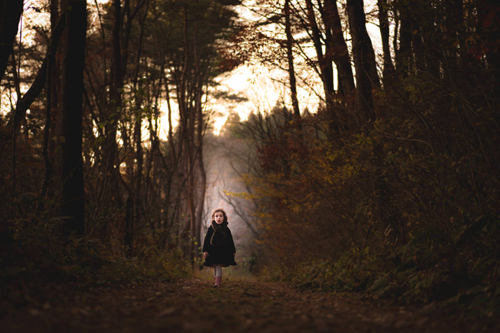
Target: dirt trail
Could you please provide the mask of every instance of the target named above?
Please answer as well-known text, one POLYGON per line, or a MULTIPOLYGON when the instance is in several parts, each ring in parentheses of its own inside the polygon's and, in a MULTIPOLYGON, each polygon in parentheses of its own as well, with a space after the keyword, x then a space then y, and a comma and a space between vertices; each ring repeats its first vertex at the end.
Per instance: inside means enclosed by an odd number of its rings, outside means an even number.
POLYGON ((194 278, 172 283, 161 283, 151 286, 130 285, 126 287, 90 288, 73 295, 60 295, 51 302, 46 302, 37 307, 31 307, 11 312, 0 320, 0 332, 194 332, 284 332, 288 333, 303 332, 437 332, 472 332, 487 331, 484 327, 452 317, 424 316, 408 309, 397 307, 378 307, 368 303, 329 293, 316 293, 300 291, 279 283, 264 283, 225 279, 222 288, 213 290, 211 281, 194 278))

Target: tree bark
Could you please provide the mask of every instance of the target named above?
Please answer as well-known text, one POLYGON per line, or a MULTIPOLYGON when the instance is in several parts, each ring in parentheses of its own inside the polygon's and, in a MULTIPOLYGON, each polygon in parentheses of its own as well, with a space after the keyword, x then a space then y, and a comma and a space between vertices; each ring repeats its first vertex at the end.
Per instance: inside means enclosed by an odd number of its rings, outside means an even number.
MULTIPOLYGON (((199 50, 197 46, 197 25, 195 25, 194 40, 194 51, 193 49, 196 79, 196 87, 194 105, 197 118, 196 141, 197 145, 196 160, 199 178, 198 180, 197 201, 195 215, 195 227, 194 236, 198 245, 201 246, 201 230, 204 207, 205 200, 207 179, 203 156, 203 145, 204 133, 206 122, 203 113, 202 103, 203 87, 203 74, 200 67, 200 63, 199 50)), ((195 257, 197 257, 199 251, 195 248, 195 257)))
POLYGON ((381 35, 382 44, 383 48, 383 80, 390 79, 390 78, 394 72, 394 68, 391 57, 389 42, 389 32, 388 9, 388 0, 378 0, 378 7, 379 11, 378 15, 381 35))
POLYGON ((301 133, 300 124, 301 116, 297 96, 297 92, 295 72, 294 68, 293 53, 293 37, 291 32, 290 7, 290 0, 285 0, 284 10, 285 20, 285 25, 286 43, 287 53, 288 69, 290 89, 292 104, 295 120, 297 122, 299 122, 299 130, 301 133))
POLYGON ((341 115, 337 113, 340 109, 334 110, 333 66, 331 64, 333 60, 337 68, 338 76, 338 94, 347 98, 353 94, 355 87, 354 80, 348 48, 343 35, 343 31, 336 0, 325 0, 324 9, 320 0, 318 0, 318 5, 325 28, 326 47, 325 58, 325 62, 328 66, 324 69, 328 74, 326 83, 328 92, 326 96, 326 102, 328 110, 331 116, 330 129, 340 133, 341 123, 341 115))
POLYGON ((373 104, 372 89, 380 84, 376 70, 375 56, 372 44, 366 29, 366 23, 363 0, 348 0, 347 5, 349 20, 350 30, 352 38, 353 53, 356 75, 356 97, 358 114, 362 118, 363 122, 374 120, 376 116, 373 110, 373 104))
MULTIPOLYGON (((412 20, 410 25, 412 33, 412 41, 413 53, 415 60, 415 67, 418 75, 426 71, 425 62, 425 52, 424 45, 422 39, 421 26, 416 20, 412 20)), ((455 62, 456 64, 456 59, 455 62)))
MULTIPOLYGON (((134 186, 131 186, 132 195, 133 199, 133 206, 132 227, 135 221, 137 225, 138 225, 142 210, 141 197, 143 166, 143 159, 142 136, 142 111, 141 109, 142 97, 138 97, 136 93, 136 117, 134 127, 134 132, 135 154, 136 158, 135 165, 135 176, 132 181, 133 181, 134 186)), ((131 229, 133 235, 133 226, 131 229)))
POLYGON ((399 14, 400 30, 399 47, 395 50, 396 54, 396 69, 399 74, 403 77, 408 77, 408 72, 412 69, 411 44, 411 24, 409 16, 408 4, 404 1, 400 0, 397 0, 397 7, 399 14))
POLYGON ((111 177, 111 181, 116 183, 114 179, 116 161, 117 147, 116 138, 118 121, 121 110, 122 101, 121 90, 123 86, 122 69, 122 58, 121 51, 120 32, 122 23, 121 16, 121 0, 113 0, 113 15, 114 17, 112 31, 112 43, 113 47, 112 58, 112 81, 110 95, 111 102, 110 100, 105 128, 105 149, 106 153, 104 157, 106 160, 104 174, 110 173, 111 177))
POLYGON ((65 218, 65 230, 82 236, 85 231, 85 219, 83 169, 82 152, 82 113, 83 91, 83 73, 85 62, 86 30, 87 26, 87 9, 85 0, 68 0, 66 4, 66 30, 64 38, 64 47, 62 71, 62 135, 64 139, 62 146, 62 180, 63 184, 62 193, 61 215, 65 218))
POLYGON ((333 79, 333 72, 332 59, 327 60, 324 55, 323 50, 323 45, 321 39, 321 35, 320 30, 318 26, 312 2, 312 0, 306 0, 308 23, 312 33, 313 41, 320 69, 321 77, 323 84, 324 91, 327 104, 329 100, 328 95, 334 94, 333 79))
MULTIPOLYGON (((346 2, 349 14, 349 20, 351 28, 351 34, 357 35, 353 37, 353 49, 356 48, 362 57, 362 65, 365 71, 368 75, 371 81, 373 87, 380 87, 380 82, 377 70, 375 54, 370 37, 369 36, 366 27, 366 19, 364 11, 364 0, 350 0, 346 2), (354 39, 356 39, 357 43, 354 43, 354 39)), ((354 49, 352 53, 355 53, 354 49)))
MULTIPOLYGON (((51 3, 51 25, 52 35, 49 47, 50 52, 47 56, 46 85, 46 116, 44 130, 42 156, 44 160, 45 171, 40 193, 40 197, 44 198, 47 194, 49 183, 53 173, 53 166, 49 152, 50 146, 50 136, 53 131, 51 128, 53 115, 52 110, 55 103, 54 82, 54 70, 55 54, 57 51, 57 45, 64 29, 65 17, 59 20, 57 2, 54 0, 51 3), (59 33, 58 29, 62 29, 59 33), (56 38, 53 36, 57 35, 56 38)), ((36 210, 36 216, 39 216, 44 209, 44 202, 40 201, 37 205, 36 210)))
POLYGON ((19 24, 23 10, 23 0, 4 0, 0 7, 0 81, 2 80, 12 51, 15 38, 17 34, 19 24))
MULTIPOLYGON (((325 99, 327 111, 331 118, 330 128, 336 132, 340 132, 340 117, 334 110, 334 98, 335 92, 333 70, 334 47, 333 34, 331 29, 326 29, 325 33, 326 45, 326 51, 323 55, 323 44, 321 40, 321 34, 317 23, 315 11, 311 0, 306 0, 307 15, 309 23, 309 26, 312 32, 313 41, 319 65, 325 99)), ((342 96, 346 95, 342 85, 342 81, 339 75, 338 78, 338 94, 342 96)), ((327 21, 324 26, 330 25, 332 20, 330 15, 324 15, 324 10, 322 10, 323 15, 323 19, 327 21)), ((338 69, 336 73, 341 73, 338 69)))
POLYGON ((327 60, 334 61, 342 81, 342 85, 343 89, 342 94, 344 96, 350 96, 353 92, 355 88, 354 79, 348 49, 343 35, 343 31, 336 0, 325 0, 325 8, 322 12, 323 20, 325 24, 327 41, 327 50, 332 49, 330 51, 332 59, 329 59, 330 55, 326 55, 327 60))
POLYGON ((129 195, 126 201, 126 205, 125 210, 126 210, 125 221, 125 238, 124 236, 125 252, 127 257, 132 257, 133 253, 133 247, 134 225, 134 221, 132 217, 133 213, 133 198, 129 195))

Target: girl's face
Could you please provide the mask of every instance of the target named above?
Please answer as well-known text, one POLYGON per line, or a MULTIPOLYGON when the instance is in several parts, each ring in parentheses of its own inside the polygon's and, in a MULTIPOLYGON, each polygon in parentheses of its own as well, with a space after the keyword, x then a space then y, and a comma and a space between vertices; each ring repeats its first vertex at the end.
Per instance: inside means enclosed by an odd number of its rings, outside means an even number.
POLYGON ((224 214, 221 212, 216 212, 214 216, 214 219, 217 224, 219 224, 223 223, 224 219, 224 214))

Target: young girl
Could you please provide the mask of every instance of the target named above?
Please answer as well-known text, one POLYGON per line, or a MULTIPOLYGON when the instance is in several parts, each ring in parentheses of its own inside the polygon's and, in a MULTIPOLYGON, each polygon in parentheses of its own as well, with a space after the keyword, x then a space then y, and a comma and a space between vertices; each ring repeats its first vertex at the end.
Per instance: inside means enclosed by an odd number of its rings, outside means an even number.
POLYGON ((231 232, 227 226, 228 222, 227 216, 225 212, 221 207, 213 211, 211 225, 208 230, 204 240, 203 250, 205 259, 204 265, 206 266, 213 267, 214 271, 215 288, 220 287, 222 280, 222 267, 226 267, 230 265, 237 265, 234 259, 236 251, 231 232))

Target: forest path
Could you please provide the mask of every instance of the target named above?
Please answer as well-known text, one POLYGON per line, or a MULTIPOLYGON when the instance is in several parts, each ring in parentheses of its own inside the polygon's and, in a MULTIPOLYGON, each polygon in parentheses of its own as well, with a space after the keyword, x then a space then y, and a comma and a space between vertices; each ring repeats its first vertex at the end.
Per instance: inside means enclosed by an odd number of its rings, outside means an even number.
POLYGON ((452 317, 440 318, 436 316, 428 317, 414 313, 409 308, 391 307, 378 307, 372 304, 336 294, 300 291, 280 283, 267 283, 248 281, 231 278, 223 280, 223 286, 218 289, 212 288, 213 283, 205 279, 191 278, 172 283, 160 283, 148 286, 133 284, 126 287, 88 288, 84 291, 72 293, 62 293, 50 302, 46 302, 37 308, 29 308, 11 313, 0 320, 0 331, 5 332, 185 332, 221 332, 345 332, 470 332, 485 331, 479 327, 452 317))

